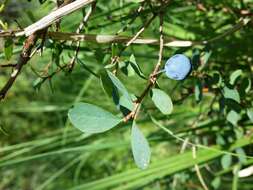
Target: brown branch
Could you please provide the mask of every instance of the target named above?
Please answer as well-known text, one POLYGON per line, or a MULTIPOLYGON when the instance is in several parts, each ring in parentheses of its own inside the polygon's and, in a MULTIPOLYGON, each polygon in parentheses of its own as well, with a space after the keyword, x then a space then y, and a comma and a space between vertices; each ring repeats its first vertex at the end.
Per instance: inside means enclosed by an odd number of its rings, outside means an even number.
MULTIPOLYGON (((89 41, 99 43, 126 43, 130 41, 133 37, 122 36, 114 35, 102 35, 82 34, 74 33, 54 32, 48 32, 48 37, 55 40, 72 41, 89 41)), ((204 45, 215 42, 219 40, 224 38, 224 37, 232 34, 248 24, 252 19, 253 17, 247 17, 245 18, 241 18, 237 24, 232 27, 222 34, 210 39, 201 41, 195 41, 173 40, 164 40, 164 46, 169 47, 188 47, 196 45, 204 45)), ((133 43, 131 44, 136 44, 159 45, 159 41, 158 39, 150 38, 137 38, 131 42, 133 43)), ((19 37, 16 35, 22 31, 23 30, 18 30, 14 31, 4 31, 0 32, 0 37, 19 37)), ((38 37, 42 38, 42 35, 38 37)))
POLYGON ((23 47, 23 49, 20 55, 19 60, 18 60, 16 65, 13 70, 9 79, 4 86, 0 91, 0 100, 4 99, 4 98, 9 90, 11 88, 20 72, 21 72, 23 66, 29 61, 31 57, 30 56, 32 50, 35 45, 38 38, 38 34, 34 33, 36 34, 33 34, 27 38, 23 47))
POLYGON ((12 67, 16 67, 17 64, 3 64, 5 65, 0 65, 0 68, 12 67))
POLYGON ((124 122, 130 121, 128 120, 132 119, 136 119, 137 116, 142 102, 146 96, 155 84, 158 76, 156 74, 160 67, 161 66, 162 58, 164 43, 163 26, 163 12, 160 12, 160 25, 159 29, 160 33, 160 43, 159 56, 158 61, 152 73, 149 78, 149 82, 148 84, 142 93, 137 99, 135 102, 135 106, 133 110, 126 116, 125 115, 124 122))
MULTIPOLYGON (((4 99, 6 95, 9 90, 13 85, 17 77, 21 71, 24 65, 28 63, 28 62, 32 56, 33 55, 32 50, 34 47, 38 39, 38 38, 42 36, 42 39, 45 39, 45 37, 47 30, 48 26, 46 26, 43 30, 39 30, 38 32, 38 29, 34 30, 34 33, 33 33, 27 38, 25 42, 21 53, 19 57, 18 61, 13 70, 9 79, 0 91, 0 100, 4 99)), ((9 34, 13 35, 12 33, 9 34)), ((68 2, 70 2, 69 0, 68 2)), ((36 26, 36 23, 35 24, 36 26)))

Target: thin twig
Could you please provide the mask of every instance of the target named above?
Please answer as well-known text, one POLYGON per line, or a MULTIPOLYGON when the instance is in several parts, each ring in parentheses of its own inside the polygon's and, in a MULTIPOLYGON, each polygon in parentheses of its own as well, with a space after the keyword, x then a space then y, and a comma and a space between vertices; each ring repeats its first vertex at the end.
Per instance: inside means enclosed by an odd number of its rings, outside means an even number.
POLYGON ((162 56, 164 44, 163 35, 163 12, 161 12, 160 15, 160 25, 159 29, 160 33, 160 43, 159 56, 158 61, 151 75, 150 74, 149 82, 147 86, 140 96, 139 96, 135 102, 135 106, 133 110, 124 118, 125 123, 126 122, 131 119, 136 119, 139 110, 142 102, 147 94, 148 94, 150 90, 154 85, 156 83, 157 77, 152 74, 156 73, 160 66, 162 61, 162 56))
MULTIPOLYGON (((196 171, 197 176, 201 184, 204 189, 204 190, 208 190, 208 188, 201 174, 198 164, 195 164, 194 167, 196 171)), ((198 159, 197 158, 196 153, 196 147, 194 146, 192 146, 192 155, 194 160, 198 159)))
POLYGON ((133 23, 144 8, 144 5, 146 1, 143 1, 136 11, 135 12, 133 18, 122 28, 116 32, 116 35, 118 35, 123 32, 126 31, 129 26, 133 23))
POLYGON ((35 45, 38 38, 38 35, 35 33, 28 37, 24 44, 23 49, 21 53, 18 61, 16 65, 13 70, 9 79, 4 86, 0 91, 0 100, 4 99, 4 98, 9 90, 12 86, 21 70, 22 70, 22 67, 29 61, 31 57, 30 55, 32 50, 35 45))
MULTIPOLYGON (((81 34, 80 33, 83 29, 91 15, 94 11, 96 7, 96 0, 91 6, 90 8, 84 17, 82 21, 79 25, 76 31, 77 34, 81 34)), ((81 41, 78 41, 77 44, 76 49, 74 55, 71 60, 69 66, 69 72, 71 72, 72 71, 79 53, 80 49, 81 41)))
POLYGON ((155 13, 144 25, 135 35, 136 36, 134 36, 127 42, 126 47, 130 46, 144 31, 151 23, 156 17, 155 13))
POLYGON ((0 63, 0 68, 12 67, 16 67, 18 65, 16 64, 5 64, 1 65, 0 63))

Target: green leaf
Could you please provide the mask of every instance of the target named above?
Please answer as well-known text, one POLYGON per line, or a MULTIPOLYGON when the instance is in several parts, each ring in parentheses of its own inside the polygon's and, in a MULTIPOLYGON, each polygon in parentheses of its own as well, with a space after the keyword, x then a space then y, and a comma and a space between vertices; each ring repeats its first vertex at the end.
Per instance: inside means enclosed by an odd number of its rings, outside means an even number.
POLYGON ((9 38, 5 41, 4 46, 4 51, 5 57, 8 61, 12 56, 13 52, 13 40, 9 38))
POLYGON ((117 105, 119 104, 119 100, 120 98, 119 93, 117 89, 112 82, 107 73, 107 72, 104 71, 104 70, 100 72, 100 79, 102 87, 104 91, 108 96, 110 98, 112 97, 113 98, 113 102, 117 105))
POLYGON ((40 78, 37 78, 34 82, 33 80, 33 84, 32 84, 34 89, 38 89, 38 91, 45 80, 44 79, 39 77, 40 78))
POLYGON ((210 83, 213 85, 213 88, 217 88, 221 86, 223 84, 223 80, 220 73, 218 72, 214 72, 211 77, 210 83))
POLYGON ((251 87, 251 79, 246 77, 244 79, 243 77, 241 84, 239 86, 239 91, 241 96, 244 96, 250 91, 251 87))
POLYGON ((136 164, 140 169, 146 169, 148 166, 150 161, 151 153, 150 148, 148 142, 145 137, 142 133, 137 126, 135 122, 133 122, 131 134, 131 144, 133 156, 136 164))
POLYGON ((119 49, 118 44, 114 43, 111 45, 112 57, 113 57, 118 55, 119 53, 119 49))
POLYGON ((69 118, 71 122, 74 126, 75 127, 84 132, 89 133, 100 133, 108 130, 112 128, 118 124, 123 120, 115 116, 109 112, 101 108, 91 104, 85 103, 77 103, 73 108, 69 110, 68 115, 69 118))
POLYGON ((253 108, 249 108, 251 109, 247 109, 247 115, 251 122, 253 122, 253 108))
POLYGON ((135 75, 135 71, 132 67, 129 61, 123 61, 125 62, 121 62, 120 61, 119 66, 121 70, 125 75, 131 77, 129 76, 134 76, 135 75))
POLYGON ((107 71, 107 73, 112 82, 115 86, 122 94, 123 95, 129 99, 130 100, 132 100, 131 97, 128 92, 126 88, 125 87, 117 77, 109 71, 107 71))
POLYGON ((133 69, 137 74, 139 76, 144 79, 147 79, 145 75, 143 73, 141 69, 137 63, 135 58, 133 54, 130 56, 130 61, 129 59, 130 64, 133 69))
POLYGON ((203 64, 206 65, 210 57, 211 57, 212 52, 209 48, 209 50, 205 51, 203 58, 203 64))
POLYGON ((202 92, 202 87, 203 89, 202 84, 200 80, 197 80, 195 86, 195 91, 194 89, 195 96, 195 100, 198 102, 200 102, 202 98, 203 93, 202 92))
POLYGON ((239 69, 235 71, 230 75, 230 79, 229 83, 232 85, 234 85, 236 81, 243 73, 241 69, 239 69))
POLYGON ((143 0, 127 0, 127 2, 139 3, 145 1, 143 0))
POLYGON ((218 189, 220 187, 221 181, 220 177, 218 176, 219 177, 215 177, 213 181, 212 180, 211 184, 214 189, 218 189))
POLYGON ((227 154, 223 156, 222 156, 221 160, 221 164, 223 168, 224 169, 230 168, 228 167, 231 165, 232 161, 232 156, 228 154, 227 154))
POLYGON ((228 113, 228 114, 226 118, 227 120, 235 126, 237 125, 237 123, 241 118, 241 116, 236 112, 232 110, 228 113))
POLYGON ((193 68, 196 70, 200 65, 200 61, 201 63, 200 58, 200 50, 196 48, 193 50, 192 58, 192 62, 193 68))
POLYGON ((233 89, 231 89, 225 86, 223 89, 223 94, 225 98, 231 99, 239 103, 240 103, 240 96, 237 90, 233 89))
POLYGON ((247 159, 245 151, 240 147, 236 149, 235 150, 236 154, 240 156, 238 156, 240 163, 245 164, 247 161, 247 159))
POLYGON ((129 99, 124 96, 121 96, 119 101, 121 106, 125 107, 126 108, 131 111, 134 109, 134 103, 133 102, 128 100, 129 99))
POLYGON ((167 115, 172 113, 173 109, 173 104, 171 98, 163 91, 159 89, 152 89, 152 99, 157 108, 158 108, 162 113, 167 115))
MULTIPOLYGON (((212 146, 206 148, 200 149, 196 152, 197 156, 197 160, 192 158, 192 151, 187 151, 181 154, 177 154, 170 156, 166 156, 152 163, 147 170, 139 170, 138 168, 134 168, 126 170, 120 173, 115 173, 111 176, 103 177, 101 179, 97 179, 90 182, 86 182, 83 184, 76 186, 72 188, 73 190, 94 189, 121 189, 119 190, 126 189, 141 189, 145 185, 147 185, 155 181, 155 180, 162 179, 166 176, 173 175, 180 172, 185 171, 189 171, 190 168, 194 167, 194 165, 198 164, 200 165, 208 162, 223 155, 224 151, 223 147, 219 146, 212 146)), ((245 146, 251 144, 251 140, 247 137, 245 137, 232 143, 230 147, 231 151, 238 147, 245 146)))

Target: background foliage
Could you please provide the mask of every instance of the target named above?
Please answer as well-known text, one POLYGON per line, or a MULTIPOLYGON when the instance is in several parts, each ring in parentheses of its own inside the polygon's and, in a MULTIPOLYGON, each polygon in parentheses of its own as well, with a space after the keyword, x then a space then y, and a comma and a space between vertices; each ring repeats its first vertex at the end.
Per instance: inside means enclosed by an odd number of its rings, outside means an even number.
MULTIPOLYGON (((0 106, 0 189, 181 189, 252 189, 252 177, 241 178, 238 173, 241 169, 249 167, 253 162, 251 141, 253 117, 253 92, 251 86, 253 68, 252 64, 253 56, 253 24, 251 20, 253 8, 253 2, 249 0, 209 0, 202 3, 193 0, 189 1, 171 0, 168 6, 164 8, 164 38, 170 40, 177 39, 195 41, 212 40, 207 45, 199 44, 188 47, 164 47, 162 64, 175 53, 182 53, 190 57, 194 66, 192 74, 185 80, 179 82, 168 79, 164 74, 158 80, 158 87, 167 93, 172 99, 174 109, 171 115, 163 115, 154 105, 149 94, 144 100, 141 111, 137 119, 137 124, 148 140, 151 148, 152 157, 150 166, 145 170, 136 169, 132 156, 130 143, 131 131, 131 123, 121 124, 106 133, 89 135, 73 128, 67 117, 68 109, 77 102, 85 102, 97 105, 115 114, 121 115, 112 99, 105 93, 100 80, 93 73, 99 73, 105 66, 110 64, 110 57, 116 54, 123 44, 98 44, 94 42, 82 42, 76 65, 71 73, 64 69, 60 72, 56 72, 59 67, 69 63, 74 54, 75 48, 72 43, 47 40, 42 56, 36 55, 24 68, 17 81, 0 106), (250 20, 248 24, 236 31, 227 33, 242 19, 250 20), (222 36, 215 41, 215 36, 222 36), (202 177, 206 186, 201 181, 202 177)), ((142 2, 127 0, 111 1, 99 0, 85 28, 81 33, 96 34, 115 34, 135 19, 120 35, 127 36, 134 36, 156 9, 162 8, 159 1, 146 1, 143 11, 136 16, 135 12, 142 2)), ((131 94, 140 95, 148 82, 139 73, 127 64, 134 59, 147 79, 157 62, 159 46, 142 44, 129 46, 121 55, 117 76, 131 94)), ((31 24, 52 10, 55 6, 54 1, 23 1, 10 0, 2 2, 0 22, 2 30, 22 28, 31 24)), ((0 38, 1 52, 1 65, 12 63, 18 58, 24 39, 0 38)), ((62 19, 60 31, 74 32, 82 19, 82 11, 78 11, 62 19)), ((142 37, 159 39, 159 17, 156 17, 145 30, 142 37)), ((12 68, 0 67, 0 87, 8 78, 12 68)))

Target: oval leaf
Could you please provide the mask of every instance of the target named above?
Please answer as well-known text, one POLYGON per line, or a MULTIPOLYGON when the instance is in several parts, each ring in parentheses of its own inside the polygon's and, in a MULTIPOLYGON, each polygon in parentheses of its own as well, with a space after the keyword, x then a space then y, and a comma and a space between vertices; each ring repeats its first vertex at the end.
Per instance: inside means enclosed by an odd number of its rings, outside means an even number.
POLYGON ((69 118, 71 122, 74 126, 75 127, 84 132, 89 133, 100 133, 108 130, 115 126, 121 122, 121 119, 115 116, 109 112, 97 106, 86 103, 77 103, 73 108, 69 110, 68 115, 69 118))
POLYGON ((173 110, 173 104, 171 98, 163 91, 159 89, 152 89, 152 99, 157 108, 164 114, 171 114, 171 113, 173 110))
POLYGON ((232 156, 227 154, 221 157, 221 164, 223 169, 225 169, 229 168, 230 165, 231 167, 232 161, 232 156))
POLYGON ((145 169, 148 167, 150 160, 151 153, 150 148, 148 142, 142 133, 134 122, 132 127, 131 138, 131 143, 133 156, 136 164, 140 169, 145 169))

